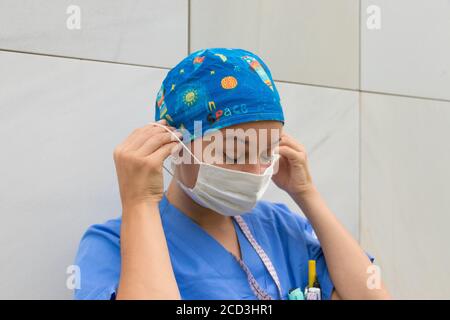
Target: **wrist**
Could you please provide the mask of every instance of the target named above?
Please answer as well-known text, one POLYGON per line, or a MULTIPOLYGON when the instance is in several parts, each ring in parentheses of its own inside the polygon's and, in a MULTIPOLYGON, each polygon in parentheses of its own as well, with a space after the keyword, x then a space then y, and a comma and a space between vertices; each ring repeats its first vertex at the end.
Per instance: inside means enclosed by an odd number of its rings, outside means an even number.
POLYGON ((138 214, 140 212, 145 212, 154 211, 154 210, 159 208, 159 201, 155 200, 138 200, 140 201, 136 201, 122 202, 122 214, 123 216, 134 215, 138 214))
POLYGON ((310 186, 303 188, 302 189, 292 193, 289 193, 290 197, 299 205, 301 206, 312 200, 317 197, 319 193, 317 189, 314 185, 310 185, 310 186))

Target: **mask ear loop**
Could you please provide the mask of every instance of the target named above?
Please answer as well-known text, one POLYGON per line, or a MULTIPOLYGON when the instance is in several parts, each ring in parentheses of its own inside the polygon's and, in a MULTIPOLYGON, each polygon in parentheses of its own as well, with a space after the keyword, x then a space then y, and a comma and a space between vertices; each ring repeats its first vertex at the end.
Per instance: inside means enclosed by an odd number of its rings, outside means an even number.
MULTIPOLYGON (((181 144, 183 148, 185 148, 192 157, 199 163, 201 163, 201 162, 189 149, 181 140, 180 138, 173 133, 170 129, 163 125, 157 122, 153 122, 152 125, 155 125, 160 127, 164 129, 168 132, 181 144)), ((174 176, 174 171, 173 173, 169 170, 166 167, 163 162, 163 167, 173 178, 174 176)))
POLYGON ((162 165, 165 170, 173 177, 174 177, 174 172, 172 172, 168 169, 166 167, 164 164, 164 162, 162 165))

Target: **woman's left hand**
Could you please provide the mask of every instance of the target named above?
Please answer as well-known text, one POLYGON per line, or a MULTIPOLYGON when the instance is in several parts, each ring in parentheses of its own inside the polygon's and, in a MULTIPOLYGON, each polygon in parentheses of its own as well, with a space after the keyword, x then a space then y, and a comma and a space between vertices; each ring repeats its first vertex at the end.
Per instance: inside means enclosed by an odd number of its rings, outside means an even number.
POLYGON ((277 173, 273 175, 272 179, 277 186, 285 191, 293 197, 301 196, 311 190, 314 190, 314 186, 312 180, 309 170, 306 151, 304 146, 296 141, 290 136, 285 133, 282 133, 280 142, 278 148, 278 152, 280 156, 277 173))

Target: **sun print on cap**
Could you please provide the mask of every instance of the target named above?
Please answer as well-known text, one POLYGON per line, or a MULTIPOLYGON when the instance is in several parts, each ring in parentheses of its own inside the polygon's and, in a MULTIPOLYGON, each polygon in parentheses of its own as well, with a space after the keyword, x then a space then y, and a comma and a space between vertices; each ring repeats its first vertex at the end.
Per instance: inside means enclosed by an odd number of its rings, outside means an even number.
POLYGON ((185 105, 190 106, 194 105, 197 102, 198 98, 198 92, 196 89, 192 88, 193 89, 189 89, 183 92, 182 96, 182 100, 185 105))

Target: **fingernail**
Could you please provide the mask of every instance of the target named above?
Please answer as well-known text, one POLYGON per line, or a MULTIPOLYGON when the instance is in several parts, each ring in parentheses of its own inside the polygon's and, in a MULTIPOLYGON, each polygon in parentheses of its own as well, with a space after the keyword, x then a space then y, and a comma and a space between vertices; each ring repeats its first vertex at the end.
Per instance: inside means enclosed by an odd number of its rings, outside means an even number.
POLYGON ((171 135, 171 140, 173 141, 177 141, 178 139, 182 140, 182 134, 179 132, 173 132, 175 133, 171 135))
POLYGON ((166 119, 161 119, 156 122, 162 124, 166 123, 166 119))
POLYGON ((181 147, 181 143, 176 143, 178 144, 171 149, 171 154, 175 154, 176 153, 180 150, 181 147))

